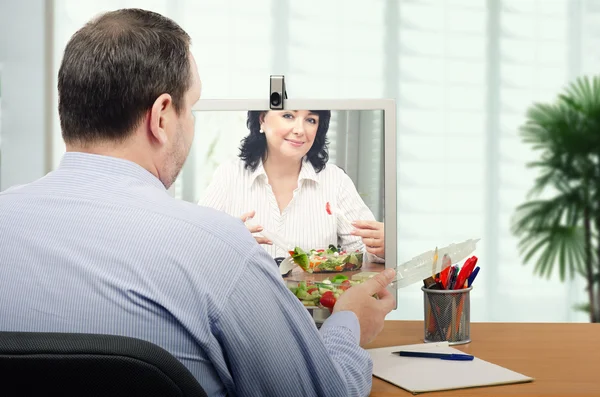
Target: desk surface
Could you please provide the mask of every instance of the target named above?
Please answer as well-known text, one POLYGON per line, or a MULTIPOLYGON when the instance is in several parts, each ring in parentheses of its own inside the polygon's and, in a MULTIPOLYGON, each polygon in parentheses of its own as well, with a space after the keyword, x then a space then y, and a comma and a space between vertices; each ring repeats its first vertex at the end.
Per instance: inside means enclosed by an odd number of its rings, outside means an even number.
MULTIPOLYGON (((423 397, 455 396, 600 396, 600 324, 578 323, 471 323, 471 343, 454 347, 479 358, 535 378, 531 383, 487 387, 440 392, 424 393, 423 397)), ((384 329, 377 339, 364 348, 372 348, 419 343, 423 343, 423 321, 386 321, 384 329)), ((374 377, 371 397, 411 396, 412 394, 380 379, 374 377)))

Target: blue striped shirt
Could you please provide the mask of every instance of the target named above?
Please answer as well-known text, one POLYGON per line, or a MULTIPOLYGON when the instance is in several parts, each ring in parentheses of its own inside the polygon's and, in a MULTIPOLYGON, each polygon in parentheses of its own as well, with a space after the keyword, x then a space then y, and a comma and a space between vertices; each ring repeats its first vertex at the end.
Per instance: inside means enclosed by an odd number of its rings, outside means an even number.
POLYGON ((106 156, 67 152, 57 169, 35 182, 0 192, 0 326, 2 330, 27 331, 87 332, 126 335, 150 341, 170 351, 196 376, 209 395, 252 396, 368 396, 372 378, 372 363, 367 353, 359 346, 360 327, 356 316, 349 311, 336 313, 318 330, 307 310, 287 288, 272 258, 259 246, 240 220, 213 209, 174 199, 155 176, 133 162, 106 156))

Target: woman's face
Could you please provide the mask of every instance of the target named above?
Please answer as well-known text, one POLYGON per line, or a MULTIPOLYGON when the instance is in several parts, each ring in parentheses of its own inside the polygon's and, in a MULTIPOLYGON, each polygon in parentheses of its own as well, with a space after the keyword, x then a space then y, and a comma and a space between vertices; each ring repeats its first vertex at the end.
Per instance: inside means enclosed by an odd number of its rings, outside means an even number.
POLYGON ((296 111, 285 110, 281 111, 269 111, 265 114, 260 126, 266 136, 267 144, 267 153, 300 160, 306 155, 312 146, 316 135, 319 124, 319 116, 308 110, 300 110, 296 111))

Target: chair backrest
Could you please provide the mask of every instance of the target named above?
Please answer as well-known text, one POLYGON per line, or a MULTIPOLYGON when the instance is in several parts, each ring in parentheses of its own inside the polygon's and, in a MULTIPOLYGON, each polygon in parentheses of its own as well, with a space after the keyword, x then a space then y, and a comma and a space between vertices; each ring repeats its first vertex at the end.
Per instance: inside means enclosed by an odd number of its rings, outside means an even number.
POLYGON ((71 396, 159 396, 163 397, 178 396, 206 396, 205 391, 187 368, 166 350, 152 343, 131 337, 109 335, 57 333, 23 332, 0 332, 0 396, 50 395, 71 396))

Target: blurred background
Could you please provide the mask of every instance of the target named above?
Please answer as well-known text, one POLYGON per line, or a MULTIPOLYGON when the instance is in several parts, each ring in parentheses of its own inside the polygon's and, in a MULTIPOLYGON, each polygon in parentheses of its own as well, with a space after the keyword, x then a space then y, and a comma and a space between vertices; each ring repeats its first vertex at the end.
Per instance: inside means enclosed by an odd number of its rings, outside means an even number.
MULTIPOLYGON (((203 83, 203 98, 266 99, 270 74, 285 74, 289 98, 394 98, 397 102, 397 185, 398 247, 400 263, 426 250, 471 238, 481 238, 477 252, 481 269, 471 297, 472 321, 589 321, 589 314, 573 308, 586 302, 585 280, 580 277, 561 281, 555 271, 549 278, 533 274, 534 264, 524 265, 518 250, 518 239, 510 232, 511 218, 533 185, 537 172, 525 167, 537 155, 519 138, 519 129, 525 122, 527 109, 538 101, 552 101, 575 77, 596 73, 600 64, 600 1, 584 0, 240 0, 106 0, 98 3, 70 0, 0 0, 0 190, 33 180, 56 168, 64 151, 57 113, 56 76, 66 41, 84 23, 99 12, 126 7, 138 7, 157 11, 176 20, 192 36, 194 53, 203 83)), ((420 284, 398 291, 398 309, 388 315, 390 319, 423 319, 423 305, 420 284)), ((180 179, 174 189, 177 198, 193 200, 195 193, 180 179)), ((210 145, 198 129, 195 146, 210 145)))

